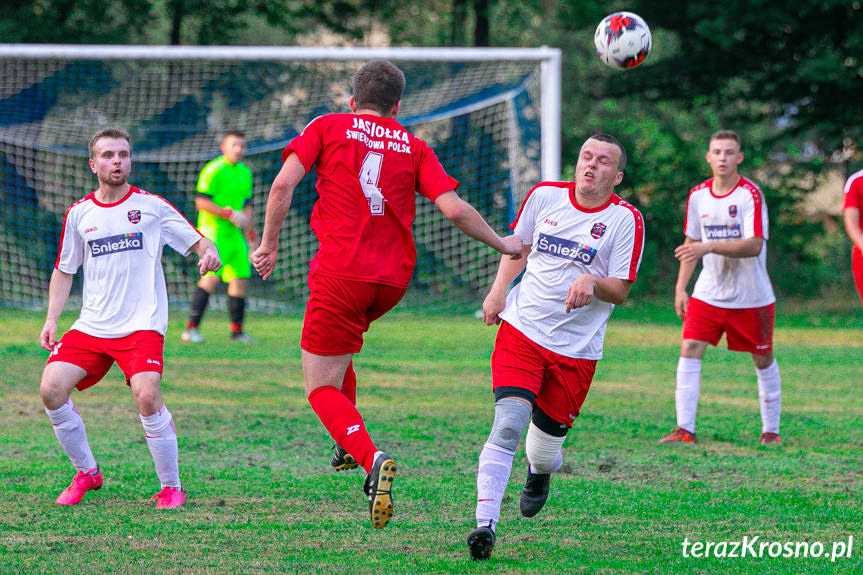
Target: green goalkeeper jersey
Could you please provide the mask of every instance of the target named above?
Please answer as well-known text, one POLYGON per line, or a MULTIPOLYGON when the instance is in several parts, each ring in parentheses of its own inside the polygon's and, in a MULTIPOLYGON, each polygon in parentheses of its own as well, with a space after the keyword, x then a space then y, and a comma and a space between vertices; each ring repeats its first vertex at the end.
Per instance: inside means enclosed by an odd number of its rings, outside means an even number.
MULTIPOLYGON (((207 163, 200 173, 197 185, 197 193, 207 195, 218 206, 223 208, 228 207, 236 211, 242 210, 251 198, 253 181, 250 169, 242 161, 232 165, 222 155, 207 163)), ((205 236, 218 244, 221 239, 235 238, 238 234, 242 239, 242 232, 231 222, 206 211, 199 211, 198 218, 198 229, 205 236)))

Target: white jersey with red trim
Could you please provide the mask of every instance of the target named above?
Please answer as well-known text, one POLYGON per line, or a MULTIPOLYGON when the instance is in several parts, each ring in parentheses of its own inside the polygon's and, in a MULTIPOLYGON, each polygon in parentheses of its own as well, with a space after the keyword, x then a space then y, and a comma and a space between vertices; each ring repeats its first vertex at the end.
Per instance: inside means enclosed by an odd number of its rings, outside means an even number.
POLYGON ((113 204, 100 203, 93 192, 71 206, 66 213, 55 269, 72 275, 83 265, 83 301, 80 315, 71 328, 96 337, 117 338, 142 330, 152 330, 164 335, 167 329, 168 311, 167 291, 161 261, 163 248, 166 244, 185 256, 193 245, 203 237, 174 206, 161 197, 132 187, 124 198, 113 204))
POLYGON ((589 305, 566 313, 565 300, 569 289, 574 280, 585 273, 634 281, 641 261, 644 243, 644 227, 640 211, 614 194, 606 205, 589 210, 578 205, 574 194, 575 184, 571 182, 541 182, 528 195, 512 228, 531 248, 522 279, 508 294, 505 308, 500 316, 536 344, 567 357, 589 359, 601 359, 606 325, 615 305, 594 297, 589 305))
POLYGON ((735 309, 762 307, 775 302, 775 297, 766 267, 766 242, 768 238, 768 216, 763 194, 756 184, 741 176, 733 191, 721 197, 714 195, 712 190, 713 178, 694 187, 689 195, 684 233, 689 238, 704 242, 720 242, 760 237, 765 240, 760 253, 756 256, 747 258, 734 258, 711 253, 705 254, 702 259, 702 267, 691 296, 717 307, 735 309))

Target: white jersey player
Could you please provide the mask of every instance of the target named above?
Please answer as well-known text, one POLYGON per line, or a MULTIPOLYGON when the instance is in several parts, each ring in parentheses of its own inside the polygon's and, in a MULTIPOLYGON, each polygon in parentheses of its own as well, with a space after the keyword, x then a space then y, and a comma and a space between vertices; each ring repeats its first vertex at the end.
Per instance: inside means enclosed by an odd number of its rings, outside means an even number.
POLYGON ((503 495, 510 476, 514 452, 527 427, 526 451, 529 463, 526 483, 520 498, 520 511, 526 518, 538 514, 548 498, 550 474, 560 469, 563 459, 561 448, 591 385, 597 361, 602 357, 605 327, 615 305, 626 300, 641 261, 644 242, 643 219, 636 208, 612 193, 621 180, 626 162, 625 150, 615 138, 599 134, 586 140, 579 153, 574 182, 548 182, 537 185, 527 197, 512 229, 524 240, 526 257, 519 260, 502 259, 493 285, 482 306, 485 324, 500 324, 491 361, 495 407, 494 424, 480 454, 477 476, 476 528, 468 534, 467 543, 472 559, 487 560, 493 548, 503 495), (507 294, 507 288, 523 270, 522 281, 507 294))
POLYGON ((221 266, 215 245, 201 235, 168 201, 127 184, 131 165, 131 143, 127 133, 115 127, 98 131, 90 141, 90 167, 99 180, 99 189, 69 207, 65 218, 59 253, 50 283, 48 312, 39 343, 50 353, 39 388, 45 408, 59 442, 78 473, 55 502, 60 505, 77 505, 87 491, 99 489, 104 481, 89 446, 83 421, 70 398, 73 387, 81 391, 101 380, 115 361, 121 369, 132 392, 162 489, 153 498, 158 509, 181 506, 187 500, 179 479, 176 434, 172 418, 162 401, 160 388, 164 339, 168 315, 166 286, 161 264, 162 249, 166 244, 182 254, 197 253, 200 272, 215 271, 221 266), (62 339, 56 341, 57 321, 69 295, 75 272, 83 266, 83 303, 80 315, 62 339))
POLYGON ((167 328, 168 310, 166 285, 159 255, 166 244, 182 254, 186 255, 202 236, 174 207, 161 197, 130 186, 126 195, 116 203, 108 204, 98 201, 96 191, 73 204, 66 215, 55 269, 73 276, 83 265, 83 301, 80 315, 71 328, 96 337, 107 338, 123 337, 135 332, 149 330, 164 336, 167 328))
POLYGON ((684 323, 675 394, 678 427, 659 442, 696 442, 695 419, 701 379, 701 360, 708 344, 717 345, 724 332, 729 350, 750 352, 756 369, 762 420, 761 444, 778 443, 781 396, 781 377, 772 353, 772 339, 775 315, 775 298, 765 265, 768 230, 767 210, 763 194, 755 184, 738 174, 738 167, 743 159, 737 134, 731 131, 719 131, 711 137, 706 158, 714 177, 691 189, 684 227, 685 243, 674 250, 680 266, 675 292, 675 310, 684 323), (703 266, 690 299, 687 288, 699 258, 703 266))
POLYGON ((533 341, 551 351, 572 358, 601 360, 604 332, 615 303, 595 298, 575 314, 559 303, 565 299, 571 285, 579 276, 586 274, 634 281, 643 242, 643 227, 639 213, 632 205, 613 194, 601 210, 586 210, 575 201, 575 183, 541 183, 531 190, 517 219, 514 232, 532 246, 523 279, 508 293, 505 310, 498 316, 533 341))
POLYGON ((695 284, 692 296, 713 306, 734 309, 761 307, 776 302, 766 267, 766 241, 768 237, 768 224, 767 209, 762 192, 752 181, 740 176, 727 194, 718 197, 714 191, 714 177, 693 188, 689 195, 684 233, 687 238, 705 243, 738 241, 753 238, 761 238, 762 247, 754 257, 735 258, 708 251, 702 258, 702 270, 695 284))

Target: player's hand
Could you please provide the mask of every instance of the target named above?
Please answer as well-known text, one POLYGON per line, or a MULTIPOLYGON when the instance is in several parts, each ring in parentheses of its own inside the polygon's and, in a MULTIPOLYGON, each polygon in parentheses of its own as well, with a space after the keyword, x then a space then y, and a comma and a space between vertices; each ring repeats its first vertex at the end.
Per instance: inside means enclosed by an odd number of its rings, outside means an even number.
POLYGON ((581 308, 590 304, 594 295, 594 288, 597 277, 591 274, 581 274, 571 285, 568 291, 565 301, 565 310, 567 314, 573 309, 581 308))
POLYGON ((275 269, 277 254, 277 246, 270 246, 262 243, 252 254, 251 261, 256 270, 264 280, 268 279, 275 269))
POLYGON ((58 330, 58 326, 56 320, 46 320, 40 334, 40 343, 42 348, 48 351, 53 351, 56 344, 56 334, 58 330))
POLYGON ((695 241, 680 245, 674 249, 674 254, 677 259, 682 262, 696 262, 709 251, 709 245, 703 242, 695 241))
POLYGON ((223 266, 218 255, 208 252, 201 256, 198 262, 199 272, 202 277, 209 272, 216 272, 223 266))
POLYGON ((483 313, 483 320, 485 324, 489 326, 495 324, 499 324, 501 320, 499 314, 504 310, 506 302, 505 294, 499 294, 491 291, 484 300, 482 309, 483 313))
POLYGON ((229 214, 228 220, 241 230, 245 230, 249 228, 251 222, 247 216, 243 211, 232 211, 230 215, 229 214))
POLYGON ((510 259, 517 260, 523 256, 524 248, 523 239, 519 236, 514 234, 503 238, 502 237, 503 247, 500 251, 506 255, 510 255, 510 259))
POLYGON ((676 313, 678 317, 682 320, 684 317, 687 307, 688 307, 689 297, 688 293, 684 290, 675 289, 675 293, 674 304, 676 313))

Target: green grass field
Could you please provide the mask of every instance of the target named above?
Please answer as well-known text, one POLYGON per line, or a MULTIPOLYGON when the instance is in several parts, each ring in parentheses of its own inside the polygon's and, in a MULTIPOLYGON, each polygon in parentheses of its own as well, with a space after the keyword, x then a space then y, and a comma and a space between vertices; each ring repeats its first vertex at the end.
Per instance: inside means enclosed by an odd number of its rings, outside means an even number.
POLYGON ((615 310, 593 387, 565 447, 565 468, 552 479, 550 502, 536 518, 524 519, 517 508, 526 465, 522 449, 518 451, 492 559, 482 564, 469 561, 464 538, 473 525, 476 460, 492 421, 489 360, 495 330, 472 318, 392 316, 375 323, 357 360, 359 406, 375 441, 398 460, 395 518, 384 531, 372 530, 361 491, 362 471, 335 473, 328 466, 331 441, 304 399, 299 361, 299 318, 252 315, 246 325, 261 343, 240 348, 227 342, 225 316, 211 311, 204 325, 205 346, 191 347, 178 343, 184 317, 175 314, 167 337, 164 395, 178 427, 181 474, 191 499, 185 508, 157 513, 146 501, 159 488, 131 397, 116 367, 100 385, 73 397, 86 422, 91 445, 105 475, 105 485, 74 508, 58 508, 52 502, 74 473, 52 432, 39 400, 38 383, 46 354, 37 343, 43 313, 0 309, 0 350, 4 374, 0 388, 0 573, 616 573, 863 573, 863 376, 863 315, 857 310, 779 309, 775 345, 784 385, 781 447, 758 446, 760 428, 754 372, 748 356, 710 348, 705 359, 696 445, 660 446, 655 441, 674 427, 673 391, 680 327, 667 305, 634 304, 615 310), (739 543, 745 536, 767 542, 821 542, 830 554, 833 542, 854 542, 850 558, 777 557, 701 558, 683 557, 682 541, 739 543))

